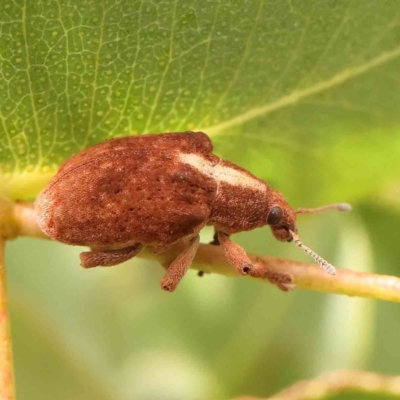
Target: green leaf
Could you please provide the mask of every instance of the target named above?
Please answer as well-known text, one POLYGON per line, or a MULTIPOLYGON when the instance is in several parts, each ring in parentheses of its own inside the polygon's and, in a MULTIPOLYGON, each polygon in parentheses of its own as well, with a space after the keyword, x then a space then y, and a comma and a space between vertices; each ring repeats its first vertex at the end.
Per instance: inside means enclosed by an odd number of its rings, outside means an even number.
MULTIPOLYGON (((239 163, 283 192, 293 206, 309 206, 328 201, 363 201, 362 220, 368 229, 378 273, 397 274, 399 253, 396 233, 400 225, 399 213, 375 203, 391 197, 398 203, 400 100, 400 53, 399 2, 395 0, 210 1, 180 0, 1 0, 0 23, 0 192, 15 198, 34 197, 67 158, 87 146, 115 136, 202 129, 212 137, 218 155, 239 163)), ((190 271, 172 297, 158 289, 163 271, 137 259, 115 268, 86 271, 79 267, 78 249, 50 242, 21 239, 7 245, 7 260, 18 391, 22 399, 56 399, 230 398, 246 394, 265 397, 329 367, 344 369, 356 367, 381 373, 398 374, 400 324, 397 304, 380 303, 372 311, 367 299, 356 302, 352 299, 299 291, 287 294, 257 282, 214 276, 199 278, 190 271), (359 315, 349 323, 347 309, 359 315), (328 330, 337 340, 329 341, 328 330)), ((330 260, 361 263, 371 249, 340 224, 349 223, 346 215, 302 219, 301 231, 308 244, 330 260)), ((266 229, 237 236, 245 250, 291 258, 302 257, 294 246, 277 243, 266 229)), ((383 395, 343 393, 334 399, 383 399, 383 395)))
POLYGON ((398 78, 400 49, 399 8, 398 1, 353 1, 305 0, 300 2, 252 1, 141 1, 91 0, 51 1, 3 0, 0 18, 0 151, 1 191, 13 197, 35 196, 65 159, 82 148, 110 137, 143 133, 200 129, 214 137, 218 153, 237 162, 278 186, 292 200, 309 202, 337 198, 356 199, 370 195, 394 179, 398 166, 400 89, 398 78))

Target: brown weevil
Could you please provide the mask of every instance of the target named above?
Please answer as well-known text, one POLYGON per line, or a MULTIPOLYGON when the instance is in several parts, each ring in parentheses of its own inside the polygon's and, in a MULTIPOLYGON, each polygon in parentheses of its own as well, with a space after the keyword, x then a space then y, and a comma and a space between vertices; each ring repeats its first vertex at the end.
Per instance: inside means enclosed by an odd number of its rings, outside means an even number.
POLYGON ((244 169, 213 154, 213 146, 208 136, 200 131, 136 136, 111 139, 82 151, 65 162, 56 175, 40 194, 35 203, 36 220, 43 232, 51 238, 68 244, 89 246, 92 251, 80 253, 81 265, 86 268, 117 265, 137 255, 145 245, 155 252, 162 252, 179 243, 186 243, 186 248, 170 265, 161 283, 163 289, 173 291, 188 269, 196 253, 199 243, 199 231, 207 225, 215 227, 215 243, 221 245, 227 260, 242 274, 267 278, 284 290, 293 288, 291 275, 268 272, 251 261, 243 248, 231 241, 230 235, 267 225, 271 227, 273 235, 280 241, 293 241, 311 256, 324 269, 331 274, 335 273, 334 267, 303 245, 297 235, 296 214, 317 212, 329 209, 347 210, 351 207, 344 203, 313 209, 292 209, 280 193, 244 169))

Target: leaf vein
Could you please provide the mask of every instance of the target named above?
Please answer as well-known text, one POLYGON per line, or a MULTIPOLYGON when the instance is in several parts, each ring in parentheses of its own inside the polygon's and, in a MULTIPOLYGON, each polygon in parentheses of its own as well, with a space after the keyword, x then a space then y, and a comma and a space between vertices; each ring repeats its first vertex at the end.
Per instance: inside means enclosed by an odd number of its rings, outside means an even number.
POLYGON ((352 68, 348 68, 336 74, 330 78, 308 88, 291 92, 291 93, 263 106, 253 108, 238 116, 215 125, 207 127, 197 128, 206 132, 211 135, 216 135, 225 129, 239 125, 251 120, 268 114, 272 112, 295 103, 303 99, 322 92, 342 84, 349 80, 365 73, 371 70, 395 59, 400 56, 400 46, 399 46, 376 57, 358 66, 352 68))
POLYGON ((86 134, 84 143, 81 148, 85 148, 87 144, 89 138, 92 133, 93 129, 94 118, 95 100, 96 96, 99 66, 100 66, 100 55, 101 49, 103 45, 104 31, 106 11, 105 7, 104 0, 102 0, 101 3, 102 13, 102 17, 100 29, 99 44, 95 57, 95 71, 93 83, 93 94, 91 99, 91 103, 89 119, 88 131, 86 134))
POLYGON ((29 97, 32 109, 33 115, 34 128, 35 128, 37 136, 38 154, 38 164, 39 166, 43 159, 42 150, 41 135, 40 126, 37 114, 37 111, 34 99, 34 93, 32 83, 31 70, 30 59, 29 48, 27 40, 27 31, 26 27, 27 23, 26 14, 26 0, 25 0, 22 9, 22 29, 24 44, 26 61, 27 71, 27 77, 29 89, 29 97))
POLYGON ((244 50, 243 55, 239 64, 235 69, 235 73, 234 73, 232 78, 227 86, 225 90, 221 95, 219 100, 215 106, 210 111, 210 113, 206 114, 200 123, 200 126, 203 121, 207 120, 212 112, 216 109, 220 108, 221 105, 233 88, 240 76, 243 68, 247 60, 250 50, 252 44, 253 36, 256 30, 259 21, 261 16, 261 12, 265 1, 260 1, 257 13, 256 19, 250 32, 247 39, 246 46, 244 50))
POLYGON ((161 95, 171 63, 173 59, 173 52, 174 36, 176 27, 177 17, 176 13, 177 9, 178 0, 175 0, 174 7, 173 21, 171 30, 170 43, 168 61, 164 70, 157 92, 155 99, 151 108, 146 124, 144 128, 144 132, 147 133, 150 125, 152 121, 155 111, 158 107, 161 95))

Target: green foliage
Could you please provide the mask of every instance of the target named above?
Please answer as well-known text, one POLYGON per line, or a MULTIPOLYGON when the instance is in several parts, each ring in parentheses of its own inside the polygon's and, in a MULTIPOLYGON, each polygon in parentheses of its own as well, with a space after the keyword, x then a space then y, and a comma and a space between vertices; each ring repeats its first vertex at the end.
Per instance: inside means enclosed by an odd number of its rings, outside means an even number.
POLYGON ((34 195, 64 159, 86 146, 114 136, 152 132, 203 129, 217 138, 217 150, 225 156, 237 159, 263 177, 275 180, 295 198, 292 181, 303 175, 309 185, 317 180, 318 198, 330 198, 334 195, 355 198, 375 190, 375 178, 388 180, 396 176, 392 161, 398 168, 398 110, 400 106, 400 91, 397 79, 400 52, 397 1, 354 1, 304 1, 295 3, 267 1, 130 1, 41 1, 3 0, 3 11, 1 15, 0 100, 1 119, 0 166, 5 182, 2 190, 19 198, 34 195), (368 178, 360 179, 361 168, 368 178))
MULTIPOLYGON (((64 159, 86 146, 114 136, 201 128, 212 136, 218 154, 245 167, 283 192, 294 207, 318 205, 323 202, 352 201, 356 207, 355 216, 335 215, 303 218, 299 225, 305 242, 335 263, 350 268, 398 274, 399 252, 395 234, 400 228, 397 196, 399 184, 400 34, 398 1, 363 0, 241 1, 36 0, 1 0, 0 27, 0 192, 16 198, 34 197, 64 159)), ((157 284, 162 272, 137 259, 117 268, 85 271, 78 268, 78 250, 57 244, 23 240, 10 244, 7 249, 18 386, 20 399, 53 398, 62 399, 227 398, 243 393, 266 396, 302 378, 310 378, 329 368, 364 368, 399 374, 398 306, 312 293, 284 294, 259 282, 210 276, 199 279, 190 273, 173 296, 160 291, 157 284)), ((237 237, 249 251, 301 258, 299 250, 272 240, 268 231, 264 229, 237 237)))

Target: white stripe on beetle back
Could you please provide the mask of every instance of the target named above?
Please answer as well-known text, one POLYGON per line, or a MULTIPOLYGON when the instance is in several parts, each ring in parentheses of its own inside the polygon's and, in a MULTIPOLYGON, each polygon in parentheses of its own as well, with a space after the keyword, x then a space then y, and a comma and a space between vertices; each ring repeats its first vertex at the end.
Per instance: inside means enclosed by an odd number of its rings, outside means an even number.
POLYGON ((214 178, 218 183, 222 182, 227 183, 233 186, 239 186, 265 192, 266 187, 256 179, 244 173, 221 163, 213 166, 211 162, 199 155, 191 153, 182 153, 178 155, 179 161, 190 165, 203 174, 214 178))

